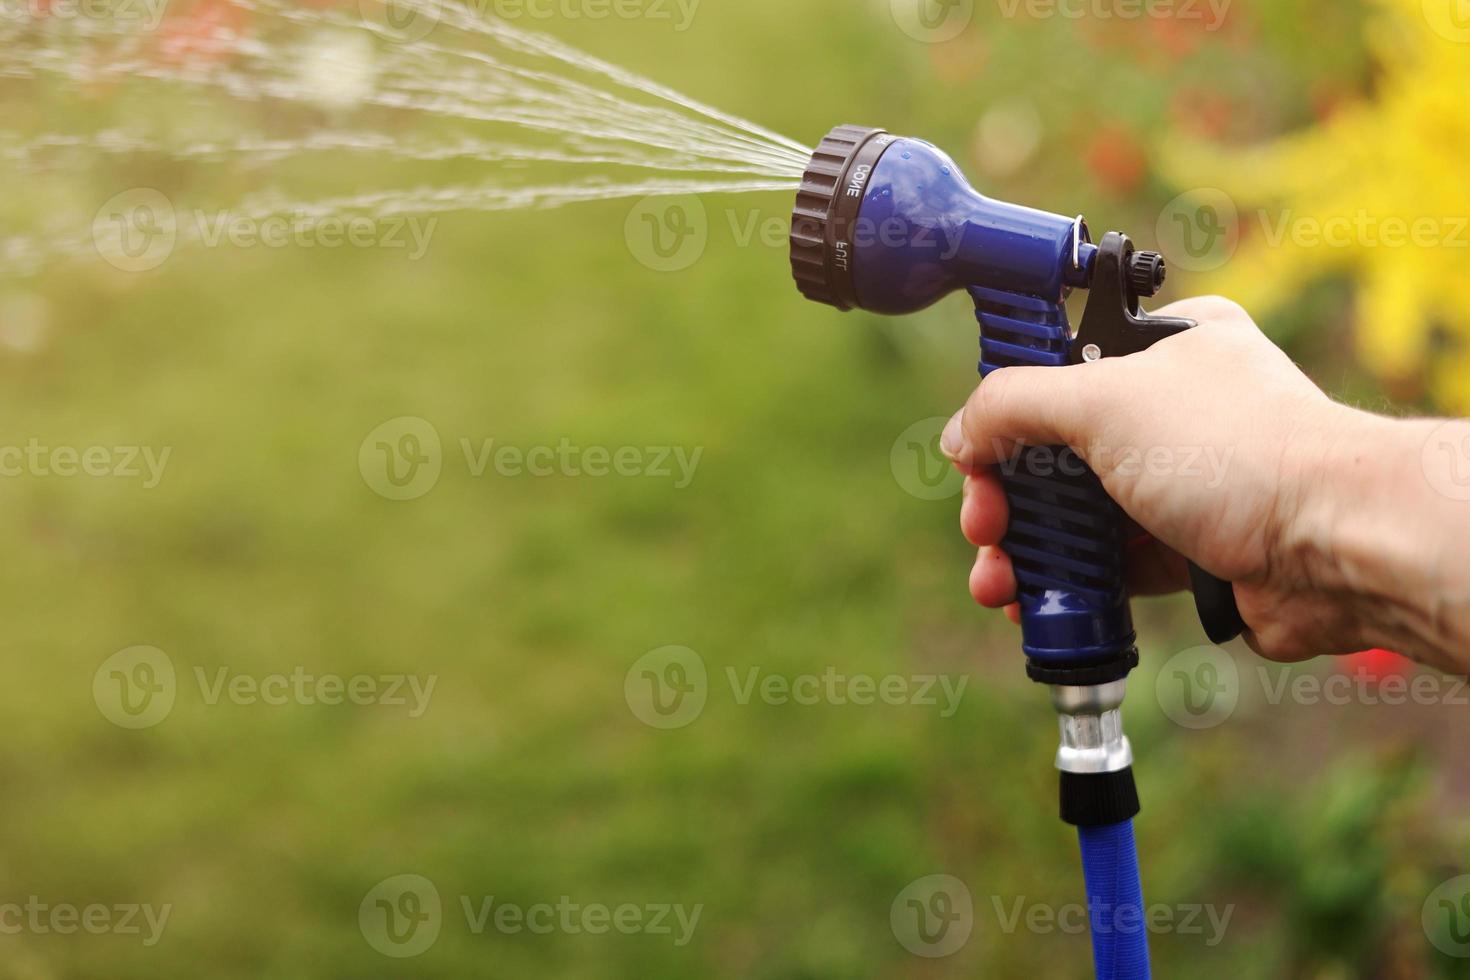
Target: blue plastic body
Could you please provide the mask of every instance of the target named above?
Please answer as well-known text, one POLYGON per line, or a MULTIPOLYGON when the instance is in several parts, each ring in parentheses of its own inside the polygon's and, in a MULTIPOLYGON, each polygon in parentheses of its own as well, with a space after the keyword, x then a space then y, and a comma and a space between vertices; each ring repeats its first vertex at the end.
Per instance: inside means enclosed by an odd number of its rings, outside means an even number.
POLYGON ((1078 831, 1091 927, 1095 973, 1098 980, 1148 980, 1151 975, 1147 941, 1147 923, 1142 894, 1132 820, 1099 827, 1080 827, 1078 831))
MULTIPOLYGON (((973 189, 950 158, 927 142, 898 138, 884 153, 872 171, 853 232, 853 278, 861 308, 896 315, 920 310, 956 289, 967 289, 975 303, 981 338, 980 374, 1018 365, 1059 366, 1069 363, 1071 332, 1063 304, 1068 288, 1087 284, 1097 249, 1085 241, 1073 242, 1080 225, 1075 219, 988 199, 973 189)), ((1135 638, 1122 571, 1122 514, 1084 463, 1066 447, 1031 447, 1001 466, 1011 514, 1005 544, 1018 580, 1024 653, 1036 663, 1048 668, 1083 667, 1113 659, 1132 650, 1135 638)))
POLYGON ((976 286, 1062 301, 1065 288, 1087 283, 1096 248, 1080 242, 1077 266, 1072 264, 1073 219, 986 198, 974 190, 948 155, 927 142, 906 138, 895 140, 883 154, 870 177, 852 236, 854 278, 860 307, 877 313, 896 314, 916 312, 957 289, 976 286))

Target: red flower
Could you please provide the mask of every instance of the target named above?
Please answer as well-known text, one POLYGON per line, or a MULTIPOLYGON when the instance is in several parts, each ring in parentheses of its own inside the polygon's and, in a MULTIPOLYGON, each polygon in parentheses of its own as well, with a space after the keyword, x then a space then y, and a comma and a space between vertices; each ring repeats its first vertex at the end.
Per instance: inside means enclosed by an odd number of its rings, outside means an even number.
POLYGON ((1170 104, 1170 115, 1179 131, 1218 143, 1231 134, 1232 124, 1237 122, 1243 114, 1241 109, 1233 105, 1228 96, 1195 86, 1184 86, 1173 94, 1170 104))
POLYGON ((1148 171, 1148 160, 1140 140, 1130 131, 1118 124, 1103 124, 1093 133, 1085 152, 1085 160, 1090 171, 1106 190, 1122 198, 1137 189, 1148 171))
POLYGON ((1407 674, 1412 668, 1412 662, 1399 654, 1384 649, 1372 649, 1339 657, 1339 669, 1344 673, 1352 675, 1362 674, 1375 681, 1380 681, 1387 677, 1407 674))
POLYGON ((170 64, 213 64, 228 61, 234 54, 234 39, 242 32, 247 20, 247 12, 242 8, 225 0, 204 0, 183 15, 165 23, 160 30, 158 45, 161 59, 170 64))

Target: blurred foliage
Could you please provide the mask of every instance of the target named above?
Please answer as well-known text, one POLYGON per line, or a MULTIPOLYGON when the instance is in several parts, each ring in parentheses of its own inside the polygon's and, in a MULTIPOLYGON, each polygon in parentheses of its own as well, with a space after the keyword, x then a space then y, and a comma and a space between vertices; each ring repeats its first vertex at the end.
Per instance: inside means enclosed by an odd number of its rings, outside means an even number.
POLYGON ((1258 894, 1286 896, 1280 911, 1287 937, 1286 974, 1292 976, 1417 976, 1413 944, 1401 944, 1416 929, 1419 910, 1415 897, 1425 895, 1438 883, 1425 875, 1406 871, 1419 859, 1426 832, 1432 835, 1433 813, 1427 806, 1424 765, 1412 753, 1380 754, 1368 765, 1336 764, 1315 787, 1309 798, 1295 801, 1286 813, 1277 801, 1256 798, 1227 816, 1216 843, 1231 886, 1258 894))
POLYGON ((1241 250, 1204 284, 1265 315, 1297 300, 1304 286, 1323 276, 1347 275, 1357 284, 1354 346, 1365 367, 1412 401, 1426 394, 1442 407, 1458 413, 1470 413, 1470 295, 1448 285, 1464 275, 1470 248, 1470 187, 1463 162, 1470 153, 1470 117, 1465 100, 1470 88, 1468 40, 1453 33, 1452 4, 1406 0, 1381 0, 1367 33, 1378 70, 1371 90, 1335 106, 1321 122, 1260 147, 1234 153, 1194 141, 1165 143, 1165 171, 1179 185, 1220 187, 1243 209, 1265 207, 1258 228, 1247 212, 1236 216, 1241 250))
MULTIPOLYGON (((678 275, 652 272, 629 252, 622 201, 548 213, 446 216, 424 262, 376 250, 183 250, 147 276, 79 260, 0 287, 0 410, 12 444, 172 446, 171 470, 155 491, 119 480, 0 479, 0 573, 8 603, 0 774, 0 899, 173 903, 165 940, 148 949, 122 936, 3 934, 2 977, 691 977, 824 978, 1090 975, 1085 936, 1000 929, 994 902, 1063 906, 1081 895, 1074 837, 1055 814, 1054 723, 1043 692, 1025 680, 1013 630, 972 608, 963 583, 973 555, 954 530, 954 500, 920 501, 902 491, 889 465, 895 439, 915 420, 950 413, 973 384, 974 314, 961 297, 901 322, 814 308, 792 290, 783 247, 739 242, 729 219, 786 218, 789 197, 709 198, 710 241, 704 258, 678 275), (383 709, 211 704, 186 696, 157 728, 127 732, 106 722, 91 698, 92 673, 114 650, 156 644, 191 685, 194 670, 435 674, 433 707, 417 720, 383 709), (477 477, 452 466, 424 499, 399 504, 372 494, 356 468, 364 435, 399 414, 431 420, 453 456, 460 437, 520 445, 675 445, 705 449, 697 479, 684 491, 653 480, 477 477), (659 732, 638 722, 623 699, 629 665, 665 643, 697 649, 722 692, 725 673, 951 673, 970 682, 954 718, 911 706, 777 706, 715 698, 688 729, 659 732), (473 935, 457 919, 458 896, 704 904, 695 941, 678 949, 660 937, 473 935), (387 961, 363 941, 357 907, 375 882, 408 871, 435 881, 451 916, 435 947, 414 960, 387 961), (890 902, 913 879, 942 871, 967 881, 977 907, 975 936, 945 960, 910 956, 889 931, 890 902)), ((986 194, 1073 214, 1153 244, 1168 201, 1185 188, 1273 174, 1218 146, 1329 147, 1363 165, 1309 159, 1296 207, 1401 206, 1434 188, 1438 212, 1463 207, 1463 105, 1448 88, 1470 47, 1389 56, 1387 23, 1348 1, 1234 0, 1222 21, 1027 14, 1028 4, 976 4, 974 22, 954 40, 927 45, 896 28, 888 0, 704 0, 687 33, 657 22, 551 20, 533 26, 810 143, 838 121, 874 122, 951 147, 986 194)), ((1148 901, 1236 907, 1221 943, 1175 932, 1155 938, 1159 977, 1432 978, 1466 973, 1427 942, 1419 911, 1432 888, 1466 869, 1462 707, 1260 706, 1202 733, 1172 725, 1151 693, 1159 663, 1200 638, 1187 600, 1136 603, 1144 657, 1127 708, 1145 806, 1138 829, 1148 901)), ((1278 254, 1264 325, 1335 394, 1383 405, 1390 363, 1394 396, 1454 393, 1452 361, 1402 309, 1390 321, 1395 357, 1352 358, 1350 303, 1415 255, 1414 317, 1464 315, 1453 252, 1319 256, 1278 254)), ((142 184, 208 203, 283 184, 310 193, 431 179, 427 172, 367 158, 245 170, 147 159, 8 177, 2 217, 82 227, 117 190, 142 184)), ((0 114, 20 133, 123 125, 207 134, 395 124, 389 112, 279 107, 140 85, 97 92, 5 79, 0 114)), ((211 0, 180 9, 168 36, 185 39, 234 8, 211 0)), ((1168 284, 1175 298, 1210 281, 1181 269, 1168 284)), ((1428 43, 1408 17, 1395 29, 1407 44, 1428 43)), ((432 176, 468 180, 476 168, 453 163, 432 176)), ((1249 241, 1221 276, 1256 263, 1249 241)), ((1370 354, 1392 338, 1358 327, 1370 354)))

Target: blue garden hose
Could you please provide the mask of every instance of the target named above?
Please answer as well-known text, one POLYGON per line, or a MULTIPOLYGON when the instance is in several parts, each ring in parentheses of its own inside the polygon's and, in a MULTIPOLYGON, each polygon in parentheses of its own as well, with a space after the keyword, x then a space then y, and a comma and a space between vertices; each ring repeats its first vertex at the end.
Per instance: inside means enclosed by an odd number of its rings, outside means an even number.
POLYGON ((1132 820, 1094 827, 1078 827, 1078 835, 1088 903, 1095 971, 1098 980, 1148 980, 1150 973, 1144 908, 1132 820))

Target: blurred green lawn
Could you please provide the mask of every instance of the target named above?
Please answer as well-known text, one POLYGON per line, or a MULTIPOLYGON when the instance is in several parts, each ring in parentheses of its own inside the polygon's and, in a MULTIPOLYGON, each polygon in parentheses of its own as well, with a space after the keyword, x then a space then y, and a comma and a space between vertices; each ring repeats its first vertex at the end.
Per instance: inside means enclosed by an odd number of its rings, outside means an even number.
MULTIPOLYGON (((691 269, 663 275, 640 264, 623 236, 629 201, 556 211, 443 217, 423 262, 373 250, 198 250, 145 277, 76 262, 0 291, 43 296, 52 326, 39 351, 0 357, 0 410, 12 444, 172 446, 167 474, 155 490, 129 480, 34 478, 0 480, 9 677, 0 695, 9 736, 0 742, 0 901, 171 903, 172 915, 156 947, 125 936, 4 935, 0 977, 847 977, 1090 976, 1085 935, 1003 930, 997 908, 1078 902, 1082 891, 1071 830, 1055 820, 1054 723, 1043 691, 1026 681, 1013 630, 973 608, 963 585, 972 556, 954 526, 957 500, 919 501, 894 480, 889 450, 911 422, 953 411, 973 384, 974 318, 961 298, 899 323, 812 307, 791 288, 783 248, 737 243, 726 216, 783 217, 787 194, 708 198, 710 245, 691 269), (458 451, 459 438, 509 445, 677 446, 704 450, 690 487, 652 478, 471 477, 458 451), (666 936, 472 934, 458 903, 702 903, 694 940, 680 949, 666 936), (736 704, 724 673, 819 674, 830 666, 847 673, 964 675, 969 686, 954 718, 924 706, 736 704), (430 709, 205 703, 193 675, 290 673, 435 676, 430 709), (426 497, 399 503, 376 496, 358 472, 359 445, 377 424, 399 415, 426 418, 445 441, 444 475, 426 497), (672 643, 697 650, 711 673, 709 705, 689 727, 664 732, 640 723, 624 700, 624 675, 643 653, 672 643), (177 705, 159 726, 132 732, 108 723, 92 700, 93 672, 115 651, 141 643, 165 650, 179 673, 177 705), (406 872, 432 879, 446 905, 439 941, 412 960, 386 960, 363 939, 357 907, 376 882, 406 872), (890 903, 912 879, 955 874, 975 897, 975 932, 955 956, 930 961, 907 953, 889 929, 890 903)), ((1153 940, 1159 977, 1456 975, 1427 953, 1418 913, 1427 891, 1461 864, 1460 826, 1443 808, 1444 711, 1246 705, 1226 726, 1198 733, 1171 724, 1152 693, 1159 663, 1200 640, 1187 601, 1138 603, 1143 658, 1127 711, 1145 803, 1138 830, 1149 902, 1236 906, 1223 942, 1170 933, 1153 940)), ((1036 165, 985 191, 1149 236, 1169 189, 1150 177, 1121 193, 1088 176, 1084 137, 1104 121, 1161 135, 1174 81, 1111 49, 1071 21, 1007 22, 988 6, 946 59, 895 29, 884 3, 705 0, 687 34, 660 23, 547 24, 558 36, 809 143, 836 122, 870 122, 931 138, 966 159, 979 111, 1002 98, 1032 97, 1047 125, 1036 165)), ((1179 69, 1249 101, 1264 88, 1289 95, 1257 106, 1267 133, 1303 120, 1318 84, 1357 85, 1361 56, 1293 33, 1324 6, 1255 4, 1249 44, 1209 40, 1179 69)))

